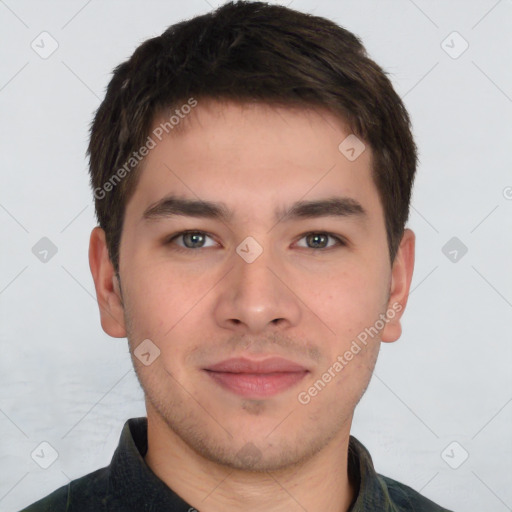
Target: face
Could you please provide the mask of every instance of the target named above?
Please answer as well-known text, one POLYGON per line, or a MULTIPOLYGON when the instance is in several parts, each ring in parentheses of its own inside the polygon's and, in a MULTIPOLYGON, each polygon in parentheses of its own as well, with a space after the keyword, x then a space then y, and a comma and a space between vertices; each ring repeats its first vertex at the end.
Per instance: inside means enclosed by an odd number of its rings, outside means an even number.
POLYGON ((404 308, 412 274, 414 237, 407 229, 393 267, 389 261, 383 210, 371 174, 372 151, 369 146, 354 160, 338 148, 350 133, 339 119, 326 111, 200 102, 186 120, 186 129, 166 136, 148 153, 137 189, 127 205, 120 248, 120 282, 119 289, 98 227, 91 237, 90 259, 98 296, 103 301, 102 326, 111 336, 128 337, 134 366, 146 396, 149 421, 158 420, 194 452, 210 460, 238 469, 276 470, 303 461, 348 436, 354 408, 368 385, 381 341, 393 341, 400 336, 399 319, 404 308))

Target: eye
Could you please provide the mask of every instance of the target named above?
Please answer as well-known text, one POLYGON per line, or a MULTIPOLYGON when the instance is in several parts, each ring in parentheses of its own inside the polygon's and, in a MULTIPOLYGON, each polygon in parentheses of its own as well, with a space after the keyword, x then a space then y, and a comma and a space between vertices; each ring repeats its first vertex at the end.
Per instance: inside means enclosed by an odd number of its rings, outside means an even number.
POLYGON ((325 232, 311 232, 313 233, 308 233, 302 236, 300 240, 305 239, 307 244, 311 244, 304 248, 316 250, 329 249, 333 247, 340 246, 345 246, 346 244, 341 238, 333 234, 325 232), (327 246, 329 237, 335 241, 334 245, 327 246))
MULTIPOLYGON (((211 238, 207 233, 200 231, 184 231, 174 235, 169 239, 167 240, 166 244, 176 243, 176 244, 180 250, 195 249, 201 249, 209 246, 204 245, 206 239, 211 238), (181 244, 177 243, 176 241, 181 239, 184 242, 181 244)), ((216 241, 212 243, 215 245, 216 241)))
MULTIPOLYGON (((183 251, 198 250, 214 246, 217 244, 208 233, 201 231, 188 230, 177 233, 171 236, 165 243, 167 245, 172 244, 176 246, 175 249, 179 251, 183 251), (206 244, 207 238, 213 241, 207 246, 206 244)), ((310 232, 301 236, 300 240, 306 239, 306 246, 298 244, 298 246, 306 249, 319 250, 326 250, 341 246, 346 246, 345 241, 336 235, 326 232, 310 232), (329 245, 329 239, 335 241, 329 245)))

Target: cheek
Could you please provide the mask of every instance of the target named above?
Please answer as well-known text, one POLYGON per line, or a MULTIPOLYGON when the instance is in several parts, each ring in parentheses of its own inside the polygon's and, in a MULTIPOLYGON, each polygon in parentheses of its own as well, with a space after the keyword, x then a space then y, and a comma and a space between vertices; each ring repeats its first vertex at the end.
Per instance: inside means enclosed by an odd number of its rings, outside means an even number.
POLYGON ((146 265, 136 265, 134 260, 134 265, 126 270, 126 274, 129 278, 127 284, 127 295, 129 299, 129 310, 132 317, 134 335, 158 339, 165 335, 174 326, 190 307, 189 303, 193 301, 193 293, 184 294, 182 290, 183 284, 167 269, 152 267, 146 265))
POLYGON ((149 265, 143 258, 139 258, 139 266, 133 265, 131 269, 125 269, 130 278, 127 288, 128 308, 130 316, 131 329, 128 335, 130 343, 134 348, 145 339, 149 339, 155 343, 160 350, 159 364, 177 376, 183 373, 182 362, 184 356, 197 348, 193 346, 193 340, 208 318, 207 312, 203 309, 208 302, 200 300, 212 286, 206 276, 188 275, 181 272, 173 272, 172 265, 149 265))
POLYGON ((320 282, 316 281, 317 286, 312 287, 311 283, 303 289, 304 296, 310 298, 304 301, 331 329, 335 332, 338 339, 348 340, 356 336, 366 328, 374 324, 379 317, 383 303, 383 282, 379 275, 367 268, 363 270, 355 268, 336 275, 331 275, 320 282))

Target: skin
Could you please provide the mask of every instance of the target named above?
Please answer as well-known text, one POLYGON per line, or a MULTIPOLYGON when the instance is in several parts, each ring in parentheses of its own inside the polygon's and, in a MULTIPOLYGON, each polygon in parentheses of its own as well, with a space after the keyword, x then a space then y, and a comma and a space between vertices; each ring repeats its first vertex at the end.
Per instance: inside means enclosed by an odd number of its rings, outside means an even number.
POLYGON ((369 145, 353 163, 337 149, 350 132, 340 119, 326 111, 202 101, 185 120, 185 129, 168 134, 147 156, 138 186, 126 209, 120 248, 120 288, 107 252, 104 233, 98 226, 91 232, 89 256, 104 331, 114 337, 128 337, 135 369, 145 394, 148 422, 148 451, 144 459, 156 475, 194 507, 202 511, 347 511, 355 495, 357 486, 347 478, 347 450, 354 409, 369 383, 381 342, 393 342, 401 336, 400 319, 406 305, 413 272, 415 235, 407 228, 392 266, 389 260, 383 210, 371 174, 372 153, 369 145), (278 355, 307 366, 309 373, 296 386, 261 400, 248 400, 218 386, 202 369, 207 365, 240 355, 256 358, 278 355), (197 200, 224 201, 234 216, 228 221, 178 216, 146 222, 140 219, 145 209, 170 193, 197 200), (301 200, 325 199, 334 195, 357 199, 368 213, 364 222, 354 216, 275 221, 274 210, 301 200), (308 390, 366 328, 371 326, 395 304, 401 308, 350 362, 305 406, 297 400, 298 393, 308 390), (248 264, 235 250, 247 236, 252 236, 264 250, 254 262, 248 264), (160 355, 147 367, 132 352, 146 338, 160 349, 160 355), (165 243, 171 236, 189 228, 209 235, 195 244, 203 249, 186 248, 184 237, 165 243), (306 235, 311 232, 338 235, 347 243, 339 247, 333 238, 323 242, 328 248, 317 248, 306 235))

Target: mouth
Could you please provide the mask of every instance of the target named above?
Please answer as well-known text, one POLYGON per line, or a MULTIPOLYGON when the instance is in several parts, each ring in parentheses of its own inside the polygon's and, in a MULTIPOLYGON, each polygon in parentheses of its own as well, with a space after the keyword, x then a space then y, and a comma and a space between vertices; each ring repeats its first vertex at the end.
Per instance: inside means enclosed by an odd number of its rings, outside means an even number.
POLYGON ((244 358, 233 358, 208 367, 203 370, 219 386, 233 393, 246 398, 268 398, 289 389, 299 383, 309 371, 303 366, 288 360, 277 357, 273 357, 263 360, 252 360, 244 358))

